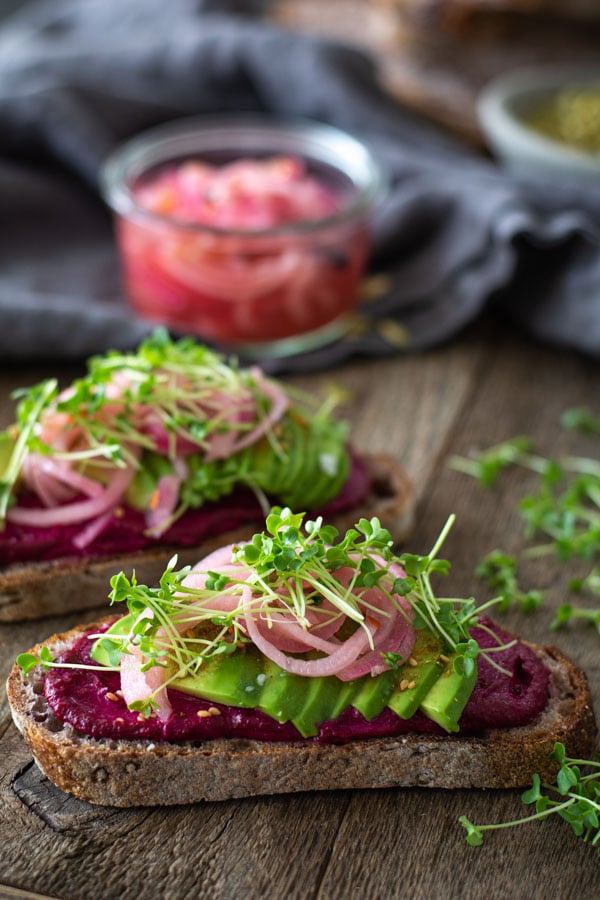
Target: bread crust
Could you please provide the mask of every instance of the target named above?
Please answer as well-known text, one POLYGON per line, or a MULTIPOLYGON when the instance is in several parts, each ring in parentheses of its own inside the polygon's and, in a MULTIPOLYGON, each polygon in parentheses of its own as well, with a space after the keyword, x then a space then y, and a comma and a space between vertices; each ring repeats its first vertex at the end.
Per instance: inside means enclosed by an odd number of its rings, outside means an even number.
MULTIPOLYGON (((217 534, 191 549, 165 545, 117 557, 97 559, 68 558, 45 562, 11 565, 0 572, 0 623, 37 619, 53 615, 94 608, 107 604, 110 577, 121 569, 130 575, 134 568, 139 582, 152 584, 157 582, 170 558, 177 553, 180 566, 194 563, 219 546, 250 538, 259 524, 258 520, 233 531, 217 534)), ((384 526, 390 529, 395 540, 402 541, 409 535, 413 525, 414 509, 412 488, 407 474, 394 458, 386 454, 373 454, 360 457, 371 477, 371 494, 359 508, 343 512, 333 517, 331 523, 344 530, 352 525, 362 516, 378 516, 384 526)))
MULTIPOLYGON (((564 743, 569 755, 586 759, 593 752, 597 733, 590 692, 585 675, 556 648, 529 644, 551 672, 551 691, 547 709, 533 724, 518 728, 487 731, 479 737, 409 735, 353 741, 343 745, 320 745, 313 742, 268 743, 244 739, 225 739, 184 744, 157 743, 147 740, 114 740, 89 738, 60 722, 48 706, 42 692, 42 669, 38 666, 25 676, 15 664, 8 680, 7 691, 13 717, 42 772, 62 790, 95 804, 120 807, 168 805, 317 790, 390 788, 414 786, 445 789, 464 788, 517 788, 530 784, 534 771, 544 780, 554 779, 558 766, 549 756, 556 741, 564 743)), ((54 654, 62 651, 95 623, 79 627, 37 645, 31 652, 38 654, 43 645, 49 646, 54 654)))

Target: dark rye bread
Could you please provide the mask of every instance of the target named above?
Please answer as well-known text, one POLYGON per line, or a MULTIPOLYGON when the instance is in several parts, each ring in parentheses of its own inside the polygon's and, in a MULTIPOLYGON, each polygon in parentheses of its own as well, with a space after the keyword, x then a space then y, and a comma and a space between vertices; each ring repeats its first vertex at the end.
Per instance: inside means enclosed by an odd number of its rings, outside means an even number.
MULTIPOLYGON (((181 744, 87 738, 59 721, 44 700, 40 665, 25 675, 15 665, 6 687, 13 717, 43 773, 61 789, 89 802, 116 807, 167 805, 316 790, 381 788, 414 786, 436 788, 513 788, 528 785, 535 771, 545 780, 554 779, 557 766, 549 757, 556 740, 564 743, 570 756, 587 759, 595 747, 596 727, 586 676, 558 650, 530 644, 551 672, 551 695, 546 710, 536 722, 525 727, 489 731, 480 737, 405 735, 394 738, 359 740, 343 745, 319 745, 315 743, 265 743, 241 738, 181 744)), ((74 642, 89 624, 45 641, 54 656, 74 642)), ((39 654, 41 643, 30 651, 39 654)))
MULTIPOLYGON (((122 556, 98 559, 68 558, 47 562, 16 564, 0 570, 0 622, 20 621, 98 607, 107 604, 110 577, 121 570, 129 574, 135 569, 139 583, 156 584, 169 560, 177 552, 180 566, 194 564, 214 549, 232 542, 248 539, 261 525, 258 521, 235 530, 217 534, 196 547, 184 548, 164 545, 122 556)), ((385 454, 373 454, 360 457, 371 478, 371 494, 360 507, 336 515, 329 521, 344 531, 362 516, 378 516, 385 527, 389 528, 395 540, 402 541, 409 535, 413 522, 414 509, 411 484, 404 470, 393 457, 385 454)))

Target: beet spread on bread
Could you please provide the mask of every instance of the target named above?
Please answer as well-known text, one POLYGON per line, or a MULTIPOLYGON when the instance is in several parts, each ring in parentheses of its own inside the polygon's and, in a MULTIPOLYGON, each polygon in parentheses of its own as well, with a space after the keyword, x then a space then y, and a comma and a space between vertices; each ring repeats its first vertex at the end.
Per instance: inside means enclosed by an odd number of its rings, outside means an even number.
POLYGON ((34 617, 104 603, 108 576, 122 566, 150 582, 159 576, 174 548, 188 550, 185 562, 195 561, 222 534, 234 540, 250 535, 272 502, 322 513, 329 519, 369 512, 380 516, 401 538, 410 509, 407 480, 399 466, 388 456, 359 456, 347 446, 348 423, 331 418, 331 401, 316 402, 264 375, 259 368, 241 369, 188 338, 175 342, 159 330, 133 354, 112 353, 89 360, 88 374, 61 392, 52 378, 21 394, 16 423, 0 434, 0 620, 34 617), (45 600, 38 598, 43 584, 45 600))
POLYGON ((302 516, 276 507, 267 518, 266 529, 246 543, 221 547, 191 569, 176 570, 172 561, 155 589, 120 574, 112 578, 111 600, 127 604, 128 613, 56 637, 20 656, 7 685, 13 715, 44 772, 60 787, 90 801, 111 805, 162 804, 304 790, 398 785, 508 787, 527 783, 533 772, 552 773, 550 753, 556 740, 578 755, 592 751, 596 730, 585 676, 556 651, 528 645, 505 633, 467 601, 439 599, 432 590, 431 574, 447 570, 447 563, 435 558, 446 531, 428 556, 393 555, 390 533, 374 518, 361 520, 342 536, 318 519, 304 523, 302 516))

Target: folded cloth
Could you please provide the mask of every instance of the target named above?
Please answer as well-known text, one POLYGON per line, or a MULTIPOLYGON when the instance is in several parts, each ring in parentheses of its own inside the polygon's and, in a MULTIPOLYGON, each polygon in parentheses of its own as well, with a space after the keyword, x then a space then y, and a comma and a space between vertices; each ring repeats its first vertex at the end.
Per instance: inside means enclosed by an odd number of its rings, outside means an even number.
POLYGON ((98 194, 97 179, 101 162, 117 144, 148 127, 183 115, 249 111, 322 120, 356 134, 368 143, 389 174, 390 189, 376 216, 370 299, 362 305, 363 327, 329 347, 276 364, 281 368, 310 369, 335 364, 353 355, 379 356, 398 352, 399 347, 421 349, 450 338, 489 305, 514 319, 540 338, 597 355, 600 349, 600 188, 520 182, 397 104, 379 87, 375 65, 360 51, 315 37, 288 33, 261 19, 211 13, 228 5, 179 0, 45 0, 14 13, 0 28, 0 321, 0 360, 75 359, 110 348, 129 349, 153 327, 129 312, 123 300, 110 217, 98 194))

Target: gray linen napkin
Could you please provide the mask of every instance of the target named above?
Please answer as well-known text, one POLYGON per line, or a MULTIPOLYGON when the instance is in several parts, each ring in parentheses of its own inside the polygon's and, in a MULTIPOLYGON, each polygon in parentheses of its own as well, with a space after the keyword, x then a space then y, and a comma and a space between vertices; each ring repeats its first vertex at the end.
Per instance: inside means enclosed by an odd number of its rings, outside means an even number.
POLYGON ((359 51, 320 39, 286 33, 259 19, 207 13, 207 4, 184 0, 45 0, 8 17, 0 28, 0 360, 75 359, 110 348, 131 348, 152 326, 130 314, 124 302, 109 215, 98 194, 97 177, 102 160, 120 141, 161 122, 184 115, 248 111, 321 120, 353 132, 369 144, 389 173, 390 190, 376 217, 371 299, 362 306, 364 328, 327 348, 270 366, 295 370, 327 367, 354 355, 375 356, 428 347, 451 337, 490 305, 540 338, 597 355, 600 349, 600 187, 519 182, 392 101, 379 87, 375 65, 359 51))

